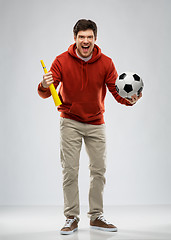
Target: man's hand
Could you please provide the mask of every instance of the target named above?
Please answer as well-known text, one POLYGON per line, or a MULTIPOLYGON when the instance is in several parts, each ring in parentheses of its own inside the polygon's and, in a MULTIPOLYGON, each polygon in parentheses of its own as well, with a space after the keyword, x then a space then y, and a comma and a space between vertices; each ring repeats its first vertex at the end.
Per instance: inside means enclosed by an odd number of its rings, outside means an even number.
POLYGON ((43 81, 41 83, 44 88, 48 88, 54 81, 52 76, 52 72, 48 72, 47 74, 43 75, 43 81))
POLYGON ((129 103, 134 104, 142 97, 142 91, 138 97, 135 93, 132 97, 131 95, 131 99, 126 98, 126 99, 129 103))

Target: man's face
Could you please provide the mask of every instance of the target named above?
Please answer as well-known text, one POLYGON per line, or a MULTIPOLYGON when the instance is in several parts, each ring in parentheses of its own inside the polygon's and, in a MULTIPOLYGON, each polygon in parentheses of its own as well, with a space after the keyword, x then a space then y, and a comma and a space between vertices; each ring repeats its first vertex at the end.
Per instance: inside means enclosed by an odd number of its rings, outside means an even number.
POLYGON ((93 30, 89 29, 85 30, 87 31, 79 31, 77 35, 78 36, 74 36, 75 44, 76 42, 77 51, 80 56, 85 58, 90 56, 93 50, 96 39, 94 35, 94 34, 93 30))

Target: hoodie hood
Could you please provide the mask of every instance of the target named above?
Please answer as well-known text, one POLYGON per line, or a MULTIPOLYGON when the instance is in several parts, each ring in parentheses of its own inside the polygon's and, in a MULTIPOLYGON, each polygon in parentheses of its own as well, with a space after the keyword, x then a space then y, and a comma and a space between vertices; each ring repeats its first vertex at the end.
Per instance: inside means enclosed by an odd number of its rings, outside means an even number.
MULTIPOLYGON (((96 61, 100 58, 101 54, 101 49, 95 44, 94 46, 92 58, 88 61, 86 62, 88 63, 92 63, 96 61)), ((72 44, 68 49, 68 53, 73 57, 78 59, 82 61, 77 55, 75 49, 76 51, 76 44, 72 44)))

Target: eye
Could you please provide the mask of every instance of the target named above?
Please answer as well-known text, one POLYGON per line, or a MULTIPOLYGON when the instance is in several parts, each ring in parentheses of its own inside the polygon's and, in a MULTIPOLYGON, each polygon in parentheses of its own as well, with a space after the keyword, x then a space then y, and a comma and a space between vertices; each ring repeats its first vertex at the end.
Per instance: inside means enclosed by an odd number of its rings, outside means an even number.
POLYGON ((88 36, 88 39, 91 39, 89 40, 93 39, 93 36, 88 36))

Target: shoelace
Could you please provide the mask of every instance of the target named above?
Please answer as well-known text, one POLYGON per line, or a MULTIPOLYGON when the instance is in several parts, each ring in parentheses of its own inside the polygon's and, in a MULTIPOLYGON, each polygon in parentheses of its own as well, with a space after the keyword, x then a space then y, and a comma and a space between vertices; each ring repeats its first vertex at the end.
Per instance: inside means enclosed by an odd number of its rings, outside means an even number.
POLYGON ((99 216, 98 219, 107 224, 111 224, 111 223, 107 221, 104 217, 105 216, 99 216))
POLYGON ((67 219, 65 224, 64 227, 66 228, 70 228, 72 224, 76 219, 76 218, 72 219, 67 219))

